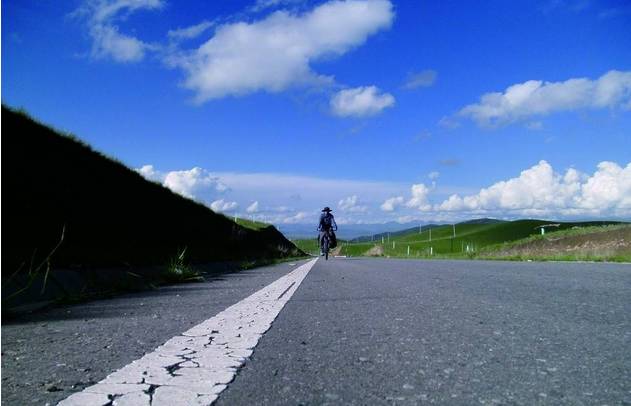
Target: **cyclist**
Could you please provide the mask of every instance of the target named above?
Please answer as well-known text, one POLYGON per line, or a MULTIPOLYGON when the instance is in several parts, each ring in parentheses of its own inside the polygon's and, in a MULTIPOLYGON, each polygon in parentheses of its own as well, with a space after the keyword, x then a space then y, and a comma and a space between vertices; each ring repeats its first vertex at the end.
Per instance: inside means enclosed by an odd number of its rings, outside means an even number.
POLYGON ((321 253, 321 257, 325 255, 323 248, 323 240, 325 235, 328 235, 330 243, 328 247, 333 248, 337 245, 336 242, 336 237, 334 231, 337 231, 337 225, 329 207, 325 207, 322 211, 319 222, 318 231, 320 232, 318 237, 321 253))

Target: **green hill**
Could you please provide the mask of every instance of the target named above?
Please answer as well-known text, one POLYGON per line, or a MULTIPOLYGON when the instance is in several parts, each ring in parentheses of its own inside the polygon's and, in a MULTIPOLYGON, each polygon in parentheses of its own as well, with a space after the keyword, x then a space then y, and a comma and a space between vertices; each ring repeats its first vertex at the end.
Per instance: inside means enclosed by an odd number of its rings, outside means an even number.
MULTIPOLYGON (((471 256, 485 247, 514 241, 540 234, 540 226, 553 223, 549 221, 531 219, 511 221, 505 221, 486 219, 480 219, 460 223, 453 225, 431 225, 404 230, 397 232, 362 237, 346 242, 341 242, 341 249, 338 255, 361 256, 365 255, 403 257, 412 257, 447 256, 453 257, 464 256, 471 256)), ((557 226, 548 228, 548 233, 575 228, 599 226, 620 223, 605 221, 591 222, 554 222, 557 226)), ((299 247, 308 252, 312 253, 317 251, 317 244, 313 240, 295 241, 299 247)))
POLYGON ((102 155, 73 137, 61 134, 24 115, 2 106, 2 254, 2 279, 18 271, 24 273, 45 259, 59 241, 63 229, 65 233, 63 241, 50 260, 53 268, 84 270, 109 267, 124 267, 129 269, 140 266, 165 265, 185 247, 187 259, 194 264, 222 261, 251 261, 301 255, 300 251, 272 226, 240 220, 238 224, 203 205, 176 194, 161 185, 145 180, 142 176, 118 162, 102 155))

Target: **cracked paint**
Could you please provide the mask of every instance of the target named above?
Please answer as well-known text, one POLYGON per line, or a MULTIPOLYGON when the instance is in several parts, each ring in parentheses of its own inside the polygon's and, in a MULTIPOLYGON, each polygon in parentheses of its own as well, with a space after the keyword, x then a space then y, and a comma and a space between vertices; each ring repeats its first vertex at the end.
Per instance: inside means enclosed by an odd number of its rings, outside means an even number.
POLYGON ((211 405, 234 378, 238 370, 250 356, 261 338, 297 289, 317 260, 314 259, 213 317, 170 339, 152 352, 114 372, 98 383, 70 396, 57 405, 62 406, 95 405, 130 406, 140 406, 211 405))

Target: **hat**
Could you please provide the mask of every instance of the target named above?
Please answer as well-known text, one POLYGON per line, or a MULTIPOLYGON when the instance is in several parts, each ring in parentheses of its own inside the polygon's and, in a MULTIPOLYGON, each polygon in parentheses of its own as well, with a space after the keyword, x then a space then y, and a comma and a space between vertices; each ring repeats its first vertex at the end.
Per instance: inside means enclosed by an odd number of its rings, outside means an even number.
POLYGON ((332 211, 328 206, 326 207, 321 211, 324 212, 330 212, 332 211))

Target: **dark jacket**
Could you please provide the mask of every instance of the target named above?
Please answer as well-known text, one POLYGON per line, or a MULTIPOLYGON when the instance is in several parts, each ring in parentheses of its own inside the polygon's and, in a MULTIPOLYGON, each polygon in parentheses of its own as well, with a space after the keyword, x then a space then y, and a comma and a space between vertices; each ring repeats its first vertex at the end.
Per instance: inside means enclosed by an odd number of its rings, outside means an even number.
POLYGON ((337 225, 335 221, 334 216, 329 212, 323 212, 320 217, 320 219, 318 229, 320 231, 329 231, 330 229, 337 230, 337 225))

